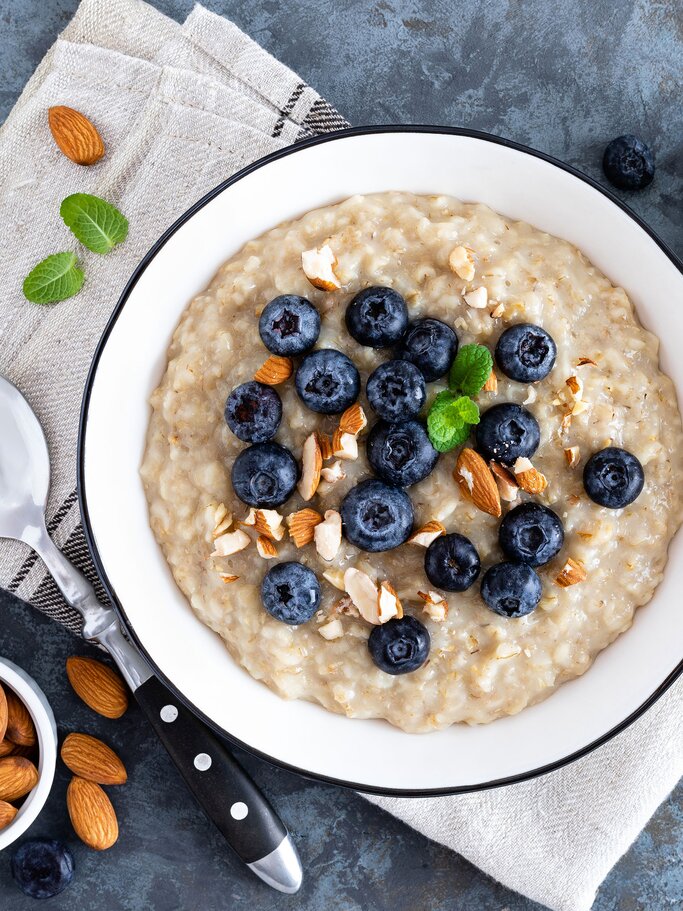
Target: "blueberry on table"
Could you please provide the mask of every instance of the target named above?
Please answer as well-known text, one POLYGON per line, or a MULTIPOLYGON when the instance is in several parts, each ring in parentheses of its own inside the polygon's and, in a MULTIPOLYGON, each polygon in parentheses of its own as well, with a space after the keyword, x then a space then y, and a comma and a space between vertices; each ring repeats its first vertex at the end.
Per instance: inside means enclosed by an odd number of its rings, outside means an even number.
POLYGON ((519 405, 511 403, 501 403, 490 408, 483 413, 475 431, 477 447, 485 459, 500 462, 506 465, 512 465, 520 457, 531 458, 538 448, 540 441, 540 431, 538 423, 531 412, 519 405))
POLYGON ((340 507, 345 537, 353 544, 363 550, 370 552, 381 552, 397 547, 404 543, 412 532, 414 516, 412 503, 409 496, 401 489, 378 480, 369 479, 360 483, 347 493, 340 507))
POLYGON ((11 869, 12 875, 20 890, 32 898, 45 899, 58 895, 69 885, 73 877, 74 865, 72 854, 64 845, 57 841, 44 838, 37 838, 23 843, 15 851, 11 860, 11 869))
POLYGON ((616 447, 608 447, 592 455, 586 463, 583 474, 583 481, 586 492, 593 501, 602 506, 614 509, 622 508, 633 502, 640 494, 644 485, 644 470, 638 458, 626 450, 616 447))
POLYGON ((525 563, 503 562, 490 567, 485 573, 481 582, 481 596, 488 607, 497 614, 510 618, 518 618, 528 614, 536 608, 542 596, 542 582, 532 567, 525 563))
POLYGON ((513 560, 529 564, 531 566, 538 566, 548 563, 562 548, 564 541, 564 532, 562 522, 555 512, 539 503, 526 502, 519 505, 506 514, 499 528, 499 543, 506 556, 513 560))
POLYGON ((352 337, 362 345, 377 348, 387 347, 396 344, 405 333, 408 323, 408 312, 406 304, 402 296, 391 288, 378 286, 368 288, 358 293, 350 302, 346 311, 346 326, 352 337))
POLYGON ((495 359, 501 371, 512 380, 525 383, 537 382, 545 378, 551 371, 555 363, 557 352, 556 344, 550 335, 541 327, 531 324, 516 324, 505 330, 500 336, 495 349, 495 359))
POLYGON ((319 607, 321 594, 318 579, 313 571, 299 562, 292 561, 280 563, 272 567, 265 575, 261 587, 261 599, 266 610, 276 619, 290 625, 298 625, 308 622, 319 607))
POLYGON ((425 318, 410 323, 396 351, 396 357, 412 363, 419 368, 427 382, 434 381, 447 373, 458 352, 459 340, 454 330, 442 321, 432 318, 425 318))
POLYGON ((360 379, 358 371, 352 361, 345 354, 333 349, 320 349, 311 353, 304 358, 296 373, 295 380, 295 388, 302 402, 312 411, 323 414, 337 414, 342 412, 356 401, 360 390, 360 379))
POLYGON ((284 503, 292 494, 296 486, 299 475, 298 464, 291 452, 280 444, 269 442, 255 444, 240 452, 233 464, 231 476, 232 484, 235 494, 247 505, 258 508, 274 508, 284 503))
POLYGON ((319 336, 321 323, 319 311, 306 299, 296 295, 283 295, 275 298, 264 308, 259 321, 259 333, 266 348, 274 354, 284 356, 293 356, 302 354, 312 349, 319 336))
POLYGON ((372 660, 379 669, 391 675, 399 675, 412 672, 420 668, 426 661, 430 650, 430 635, 425 626, 413 616, 406 615, 401 618, 394 618, 381 625, 375 626, 368 639, 368 647, 372 660))
POLYGON ((434 470, 440 454, 434 447, 423 424, 413 418, 397 423, 377 422, 373 427, 367 439, 366 452, 369 463, 376 475, 388 483, 403 487, 408 487, 426 478, 434 470))
POLYGON ((386 421, 393 422, 404 420, 418 414, 426 401, 426 390, 425 379, 419 368, 408 361, 400 360, 394 360, 383 363, 375 369, 368 379, 366 389, 368 400, 375 412, 386 421))
POLYGON ((457 592, 466 591, 474 582, 480 573, 480 559, 477 551, 472 542, 465 536, 455 533, 439 536, 428 547, 425 556, 425 572, 432 585, 447 591, 457 592))
POLYGON ((265 442, 274 436, 280 424, 282 416, 282 404, 279 394, 271 386, 255 381, 250 381, 235 388, 228 396, 225 407, 225 419, 231 431, 242 441, 254 443, 265 442))
POLYGON ((623 135, 609 142, 605 150, 603 158, 603 171, 610 182, 619 189, 630 190, 639 190, 645 188, 653 181, 655 170, 655 162, 654 155, 647 145, 633 135, 623 135))

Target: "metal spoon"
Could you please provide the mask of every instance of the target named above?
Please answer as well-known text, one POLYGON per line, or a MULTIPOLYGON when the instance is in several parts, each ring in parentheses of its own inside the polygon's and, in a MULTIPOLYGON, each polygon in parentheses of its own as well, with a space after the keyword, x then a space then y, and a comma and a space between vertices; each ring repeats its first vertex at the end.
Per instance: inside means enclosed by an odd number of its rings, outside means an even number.
POLYGON ((45 506, 49 489, 50 467, 48 448, 41 426, 26 400, 12 384, 0 375, 0 536, 25 542, 39 554, 67 602, 84 616, 83 637, 104 647, 116 663, 152 726, 207 816, 214 822, 238 855, 253 872, 272 887, 286 893, 297 893, 303 878, 300 860, 285 826, 250 777, 212 733, 157 678, 144 658, 125 636, 114 608, 101 605, 89 582, 62 554, 49 537, 45 524, 45 506))

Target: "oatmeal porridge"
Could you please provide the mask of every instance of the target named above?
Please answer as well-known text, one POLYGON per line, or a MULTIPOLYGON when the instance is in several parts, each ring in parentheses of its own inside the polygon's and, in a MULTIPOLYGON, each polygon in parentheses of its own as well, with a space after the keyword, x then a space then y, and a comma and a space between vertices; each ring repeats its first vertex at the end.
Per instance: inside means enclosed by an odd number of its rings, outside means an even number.
POLYGON ((439 729, 456 722, 486 723, 544 699, 561 684, 587 671, 597 654, 631 625, 635 610, 649 601, 664 572, 668 545, 681 520, 682 427, 673 384, 658 368, 658 340, 640 325, 629 300, 572 245, 480 206, 441 196, 383 193, 354 197, 283 224, 245 245, 186 309, 170 344, 167 369, 151 400, 152 412, 142 470, 152 528, 180 588, 199 618, 222 637, 233 659, 283 697, 312 700, 349 717, 379 717, 411 733, 439 729), (436 321, 437 333, 407 349, 405 319, 436 321), (254 471, 276 478, 285 499, 257 487, 254 471), (299 333, 304 348, 287 347, 289 335, 299 333))

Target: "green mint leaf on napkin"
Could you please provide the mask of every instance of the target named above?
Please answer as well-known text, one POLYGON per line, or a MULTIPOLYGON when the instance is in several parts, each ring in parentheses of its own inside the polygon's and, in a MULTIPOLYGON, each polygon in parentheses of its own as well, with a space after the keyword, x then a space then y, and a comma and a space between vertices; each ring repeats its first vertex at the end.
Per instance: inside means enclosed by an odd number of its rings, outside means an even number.
POLYGON ((481 389, 490 375, 493 365, 493 359, 489 350, 485 346, 476 344, 469 344, 460 348, 450 370, 449 379, 449 386, 454 391, 460 391, 463 395, 470 396, 476 395, 481 389))
POLYGON ((446 390, 439 393, 432 404, 428 415, 427 424, 429 437, 435 449, 440 452, 446 452, 464 443, 470 435, 471 425, 479 423, 479 408, 468 396, 458 396, 452 392, 446 390))
POLYGON ((128 232, 128 221, 119 210, 105 200, 91 194, 77 193, 65 198, 60 207, 60 215, 79 241, 91 251, 100 254, 106 254, 117 244, 125 240, 128 232))
POLYGON ((72 252, 62 252, 49 256, 35 266, 24 280, 23 285, 23 293, 29 301, 39 304, 46 304, 67 299, 80 291, 84 281, 84 272, 77 267, 77 256, 72 252))

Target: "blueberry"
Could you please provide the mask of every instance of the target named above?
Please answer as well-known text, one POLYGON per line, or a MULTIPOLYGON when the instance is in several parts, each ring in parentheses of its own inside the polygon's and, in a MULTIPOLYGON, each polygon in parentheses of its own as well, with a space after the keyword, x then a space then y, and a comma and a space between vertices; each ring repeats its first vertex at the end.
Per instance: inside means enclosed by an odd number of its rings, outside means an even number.
POLYGON ((324 414, 334 414, 341 413, 357 399, 360 389, 360 377, 355 365, 345 354, 333 349, 321 349, 313 352, 304 358, 296 373, 295 380, 296 391, 304 404, 313 411, 324 414))
POLYGON ((509 378, 519 382, 530 383, 544 379, 551 371, 555 363, 557 352, 556 344, 550 335, 541 327, 530 324, 516 324, 505 330, 501 335, 495 348, 495 358, 501 371, 509 378))
POLYGON ((426 400, 425 380, 420 370, 411 362, 400 360, 394 360, 383 363, 375 369, 368 379, 366 388, 367 396, 371 406, 380 417, 389 422, 401 421, 411 417, 420 411, 426 400))
POLYGON ((408 487, 426 478, 434 470, 440 454, 432 445, 423 424, 416 420, 412 419, 392 424, 380 421, 374 425, 367 439, 366 452, 369 463, 376 475, 386 482, 402 487, 408 487))
POLYGON ((372 660, 379 669, 391 675, 399 675, 415 671, 426 662, 430 649, 430 635, 425 626, 413 616, 406 615, 401 618, 394 618, 373 628, 368 639, 368 647, 372 660))
POLYGON ((378 480, 369 479, 360 483, 349 491, 343 499, 340 509, 345 535, 350 542, 361 549, 370 552, 386 551, 399 546, 405 542, 412 532, 414 515, 410 497, 401 489, 378 480))
POLYGON ((297 483, 299 474, 298 464, 289 450, 279 444, 271 442, 256 443, 242 451, 233 462, 231 479, 235 494, 247 505, 259 508, 273 508, 282 504, 290 497, 297 483))
POLYGON ((519 505, 506 514, 499 528, 499 543, 506 556, 513 560, 523 562, 535 567, 548 563, 562 548, 564 541, 564 532, 562 522, 555 512, 545 506, 532 502, 526 502, 519 505))
POLYGON ((276 619, 290 625, 297 625, 305 623, 313 616, 320 604, 320 586, 314 571, 298 562, 292 561, 280 563, 272 567, 265 575, 261 587, 261 599, 266 610, 276 619))
POLYGON ((611 141, 606 147, 603 158, 603 169, 606 176, 613 185, 623 190, 639 190, 645 188, 653 181, 655 170, 655 162, 654 155, 647 145, 633 135, 623 135, 611 141))
POLYGON ((476 549, 468 538, 455 532, 436 538, 428 547, 425 556, 425 572, 431 584, 444 590, 458 592, 466 590, 475 582, 480 570, 480 559, 476 549))
POLYGON ((262 340, 267 349, 276 355, 289 356, 300 355, 312 349, 319 336, 321 323, 319 311, 306 299, 296 295, 282 295, 274 299, 264 308, 259 321, 259 332, 262 340))
POLYGON ((531 458, 539 446, 540 440, 540 431, 538 423, 532 414, 520 405, 509 403, 501 403, 490 408, 483 413, 476 429, 476 440, 478 449, 487 460, 494 460, 511 466, 520 457, 531 458))
POLYGON ((443 322, 431 317, 411 322, 396 351, 396 357, 413 363, 419 368, 427 382, 434 381, 447 373, 458 351, 459 342, 456 332, 443 322))
POLYGON ((243 442, 261 443, 271 439, 276 433, 282 419, 282 404, 279 395, 272 387, 256 381, 250 381, 235 388, 228 396, 225 407, 225 419, 231 431, 243 442))
POLYGON ((525 563, 503 562, 494 565, 487 570, 481 581, 481 596, 489 608, 497 614, 510 618, 519 618, 533 611, 539 603, 542 593, 542 585, 539 577, 532 567, 525 563))
POLYGON ((58 841, 44 838, 38 838, 24 842, 14 851, 11 861, 11 873, 20 890, 32 898, 43 899, 58 895, 71 883, 74 871, 74 863, 72 855, 68 849, 58 841))
POLYGON ((348 305, 346 312, 346 323, 348 331, 355 340, 363 345, 375 348, 388 347, 398 342, 405 333, 408 323, 408 311, 405 301, 399 293, 388 287, 370 287, 357 294, 348 305))
POLYGON ((602 506, 615 509, 622 508, 633 502, 640 494, 644 485, 644 474, 642 465, 636 456, 626 450, 615 447, 608 447, 592 455, 586 463, 583 474, 583 481, 586 492, 593 501, 602 506))

